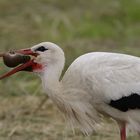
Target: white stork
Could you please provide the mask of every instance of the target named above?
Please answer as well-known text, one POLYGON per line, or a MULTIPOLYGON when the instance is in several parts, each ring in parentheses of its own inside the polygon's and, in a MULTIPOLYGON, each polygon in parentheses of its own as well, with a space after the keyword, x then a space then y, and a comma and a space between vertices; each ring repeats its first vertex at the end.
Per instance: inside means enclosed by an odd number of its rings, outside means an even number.
POLYGON ((44 42, 34 46, 30 49, 26 49, 18 51, 17 52, 28 55, 36 56, 33 59, 26 63, 19 66, 1 78, 1 79, 14 73, 18 71, 25 70, 32 71, 38 74, 42 80, 43 86, 45 90, 48 95, 62 112, 63 112, 70 123, 75 126, 81 129, 82 133, 89 134, 95 130, 96 124, 100 123, 101 116, 109 116, 116 120, 120 127, 120 132, 121 140, 126 140, 126 126, 127 124, 131 125, 132 129, 140 133, 140 58, 134 56, 116 53, 98 52, 93 52, 85 54, 77 58, 70 66, 61 80, 60 79, 61 74, 64 67, 65 59, 64 53, 62 49, 54 43, 48 42, 44 42))

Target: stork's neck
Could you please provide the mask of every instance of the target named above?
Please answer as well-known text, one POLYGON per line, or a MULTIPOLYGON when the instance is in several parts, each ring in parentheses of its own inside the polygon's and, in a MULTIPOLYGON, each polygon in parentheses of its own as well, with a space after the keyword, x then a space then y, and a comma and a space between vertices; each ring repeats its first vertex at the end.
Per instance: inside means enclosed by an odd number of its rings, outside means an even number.
POLYGON ((59 79, 60 79, 61 74, 63 69, 64 64, 61 64, 57 65, 48 65, 44 70, 44 72, 42 76, 41 77, 44 89, 45 89, 45 93, 46 91, 48 95, 51 96, 55 96, 56 94, 60 94, 62 87, 62 85, 59 79))
POLYGON ((81 130, 82 131, 87 134, 92 132, 94 130, 94 126, 99 119, 99 118, 96 111, 88 101, 88 98, 80 98, 83 97, 87 97, 84 95, 86 95, 84 91, 76 90, 70 89, 72 90, 67 90, 65 86, 65 83, 62 84, 62 83, 59 79, 61 75, 62 71, 62 65, 60 66, 51 66, 46 68, 42 76, 41 77, 43 84, 45 90, 48 95, 62 112, 65 114, 66 120, 67 118, 72 127, 73 126, 79 127, 81 130), (81 97, 78 96, 80 95, 81 97))

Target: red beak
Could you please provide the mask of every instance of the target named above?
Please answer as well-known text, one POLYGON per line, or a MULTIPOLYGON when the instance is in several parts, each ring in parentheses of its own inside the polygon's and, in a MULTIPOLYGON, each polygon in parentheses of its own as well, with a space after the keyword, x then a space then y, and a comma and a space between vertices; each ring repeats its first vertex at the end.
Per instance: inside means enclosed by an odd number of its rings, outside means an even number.
POLYGON ((25 49, 24 49, 16 51, 18 53, 26 55, 31 55, 36 57, 38 54, 34 52, 29 48, 25 49))
MULTIPOLYGON (((34 62, 34 59, 33 59, 31 60, 30 60, 27 62, 18 66, 17 67, 12 69, 12 70, 1 76, 0 75, 0 80, 4 78, 8 77, 20 71, 27 71, 31 72, 36 69, 41 69, 42 67, 43 66, 34 62)), ((24 49, 20 50, 14 52, 26 55, 31 55, 36 57, 38 54, 33 52, 31 49, 24 49)))

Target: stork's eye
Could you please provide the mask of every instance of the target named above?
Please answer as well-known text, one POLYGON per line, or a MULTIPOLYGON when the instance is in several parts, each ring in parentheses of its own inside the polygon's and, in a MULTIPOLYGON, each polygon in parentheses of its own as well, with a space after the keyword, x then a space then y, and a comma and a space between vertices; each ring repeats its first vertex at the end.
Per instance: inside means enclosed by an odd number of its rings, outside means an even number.
POLYGON ((34 51, 38 51, 45 52, 43 51, 49 50, 43 46, 42 46, 38 48, 34 51))

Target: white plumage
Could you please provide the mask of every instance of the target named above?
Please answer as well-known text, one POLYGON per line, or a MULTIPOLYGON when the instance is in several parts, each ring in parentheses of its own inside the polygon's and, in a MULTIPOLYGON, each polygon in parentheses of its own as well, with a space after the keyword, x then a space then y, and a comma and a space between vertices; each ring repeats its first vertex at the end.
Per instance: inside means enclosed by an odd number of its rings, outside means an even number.
POLYGON ((132 128, 138 132, 140 132, 140 102, 138 102, 138 98, 140 101, 140 58, 128 55, 115 53, 95 52, 86 54, 79 57, 72 63, 61 80, 60 79, 61 74, 65 63, 65 58, 63 50, 54 43, 47 42, 43 42, 32 47, 31 51, 38 54, 34 61, 36 63, 42 65, 42 69, 35 69, 34 71, 41 77, 44 89, 48 95, 65 115, 69 122, 74 126, 80 128, 83 133, 88 134, 92 133, 96 128, 96 124, 100 123, 102 115, 111 117, 117 121, 120 127, 121 140, 125 140, 125 124, 130 124, 132 128), (136 99, 136 104, 134 100, 134 99, 136 99))
POLYGON ((89 99, 88 103, 90 103, 95 110, 102 113, 110 116, 117 120, 118 122, 123 121, 130 123, 131 123, 131 127, 137 131, 140 132, 140 110, 132 110, 125 112, 125 113, 109 106, 107 103, 111 100, 116 100, 121 98, 124 96, 128 96, 132 94, 132 93, 136 93, 140 95, 140 78, 138 75, 140 72, 140 59, 137 57, 132 56, 128 55, 112 53, 97 52, 91 53, 90 53, 83 55, 76 59, 68 69, 65 74, 63 79, 62 80, 63 85, 69 89, 79 89, 79 93, 76 93, 77 98, 81 97, 81 93, 80 90, 85 91, 85 95, 81 98, 85 99, 87 95, 89 99))

